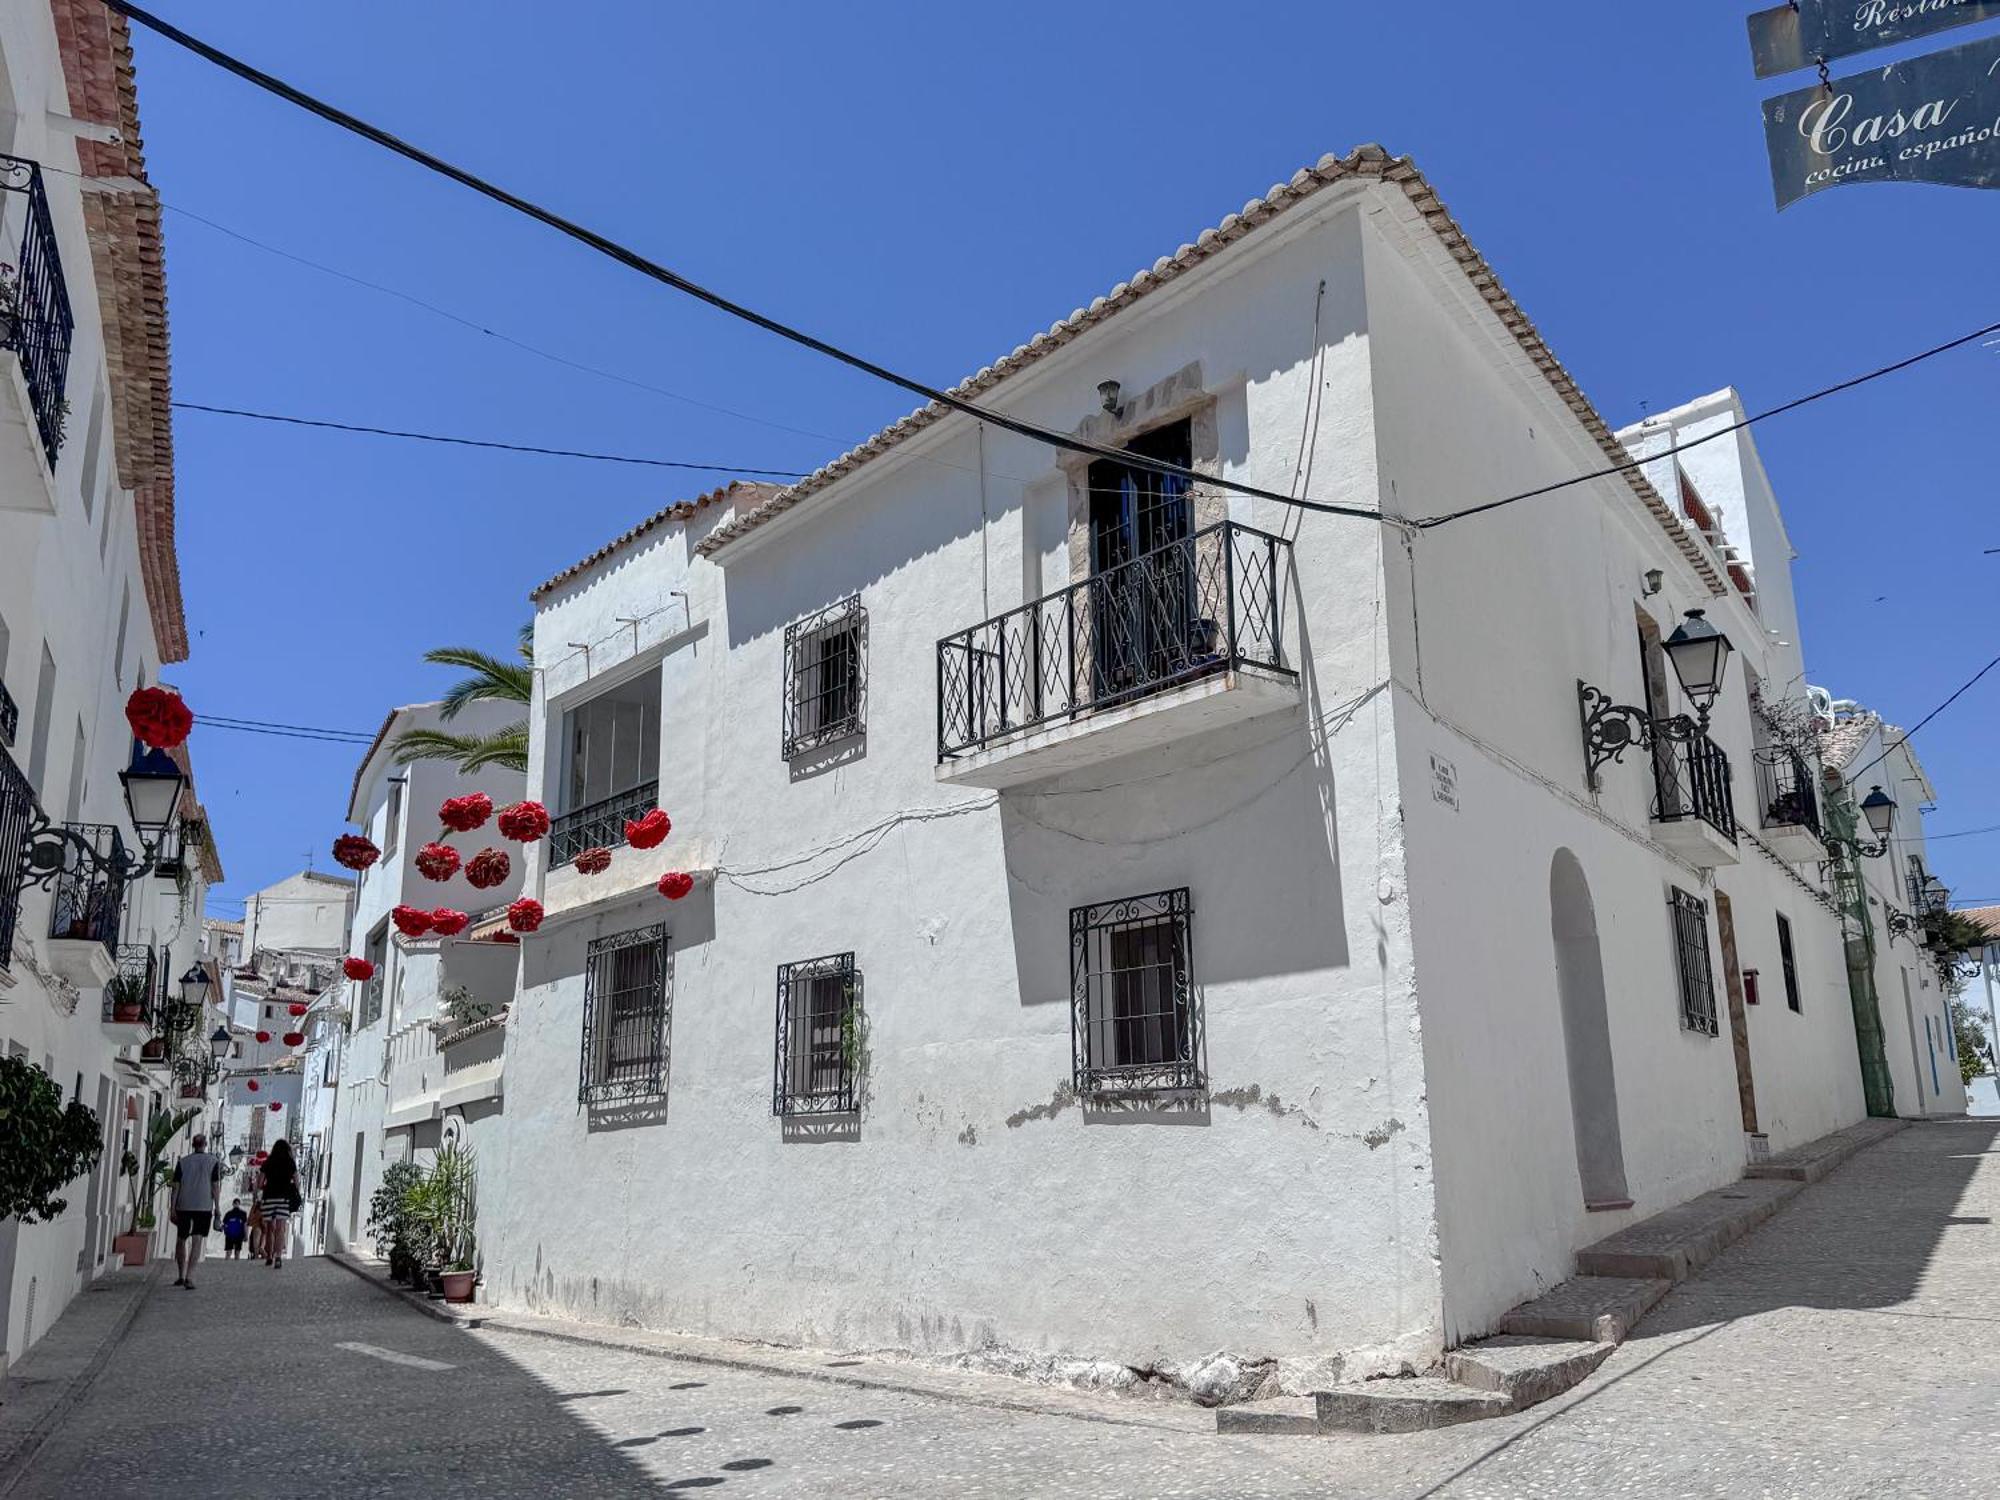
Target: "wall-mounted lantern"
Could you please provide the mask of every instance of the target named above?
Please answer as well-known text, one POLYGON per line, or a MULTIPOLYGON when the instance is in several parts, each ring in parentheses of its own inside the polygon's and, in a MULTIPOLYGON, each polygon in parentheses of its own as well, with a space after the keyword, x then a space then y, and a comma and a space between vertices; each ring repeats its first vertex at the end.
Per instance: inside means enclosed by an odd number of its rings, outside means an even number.
POLYGON ((1613 702, 1610 695, 1580 680, 1577 685, 1587 767, 1587 783, 1592 792, 1600 790, 1599 769, 1608 761, 1621 761, 1624 753, 1633 747, 1650 748, 1657 738, 1685 742, 1705 734, 1711 708, 1721 688, 1732 649, 1726 635, 1707 621, 1702 610, 1690 610, 1663 648, 1697 717, 1678 715, 1657 718, 1647 709, 1613 702))

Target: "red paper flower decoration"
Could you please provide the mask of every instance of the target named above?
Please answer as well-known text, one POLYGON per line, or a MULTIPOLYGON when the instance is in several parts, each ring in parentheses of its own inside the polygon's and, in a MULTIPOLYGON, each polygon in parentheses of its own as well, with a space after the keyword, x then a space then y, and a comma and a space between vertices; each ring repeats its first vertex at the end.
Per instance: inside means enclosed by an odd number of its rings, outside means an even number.
POLYGON ((543 805, 533 801, 524 801, 500 810, 497 819, 497 828, 502 837, 519 842, 529 842, 545 836, 550 829, 550 817, 543 805))
POLYGON ((657 891, 667 899, 677 901, 683 898, 691 892, 695 883, 691 875, 678 871, 672 871, 663 875, 657 883, 657 891))
POLYGON ((601 847, 593 847, 580 852, 575 858, 574 866, 578 873, 586 875, 598 874, 609 868, 611 861, 611 850, 601 847))
POLYGON ((349 956, 344 958, 342 968, 346 978, 353 981, 364 982, 372 978, 376 970, 374 963, 364 958, 349 956))
POLYGON ((247 1089, 251 1092, 258 1092, 260 1088, 260 1083, 255 1078, 247 1080, 247 1089))
POLYGON ((637 849, 652 849, 664 842, 671 830, 671 820, 664 811, 654 808, 637 821, 626 821, 625 831, 628 844, 637 849))
POLYGON ((495 848, 485 848, 464 865, 464 871, 467 881, 477 889, 489 889, 505 881, 510 873, 510 859, 506 852, 495 848))
POLYGON ((261 1165, 268 1161, 269 1153, 261 1150, 251 1159, 253 1165, 261 1165))
POLYGON ((277 1113, 281 1111, 283 1107, 282 1103, 277 1101, 272 1101, 268 1107, 271 1113, 277 1113))
POLYGON ((304 1033, 294 1031, 284 1034, 282 1040, 286 1046, 295 1048, 303 1044, 305 1040, 304 1033))
POLYGON ((414 858, 415 868, 428 879, 435 881, 446 881, 459 871, 460 865, 460 856, 457 850, 450 846, 439 842, 430 842, 423 845, 414 858))
POLYGON ((467 913, 450 908, 440 907, 431 912, 432 930, 441 937, 454 936, 465 929, 470 919, 467 913))
POLYGON ((291 1002, 288 1006, 288 1013, 295 1017, 305 1016, 310 1007, 304 1002, 291 1002))
POLYGON ((267 1030, 258 1030, 255 1034, 255 1040, 260 1044, 267 1044, 271 1038, 271 1033, 267 1030))
POLYGON ((126 717, 135 737, 154 748, 170 749, 185 743, 194 723, 194 716, 178 695, 162 687, 152 686, 137 689, 129 696, 126 707, 126 717))
POLYGON ((400 932, 407 937, 414 938, 420 937, 429 932, 433 924, 432 913, 428 910, 400 904, 391 912, 392 920, 400 932))
POLYGON ((481 791, 445 800, 438 814, 444 827, 456 832, 468 832, 483 826, 492 814, 493 806, 490 797, 481 791))
POLYGON ((502 944, 519 945, 520 939, 515 933, 505 930, 498 930, 490 935, 489 941, 502 944))
POLYGON ((536 931, 544 920, 544 909, 541 903, 533 898, 523 897, 510 905, 508 909, 508 920, 510 928, 517 933, 530 933, 536 931))
POLYGON ((365 871, 380 859, 380 850, 369 838, 356 834, 343 834, 335 839, 332 850, 334 861, 344 867, 358 871, 365 871))

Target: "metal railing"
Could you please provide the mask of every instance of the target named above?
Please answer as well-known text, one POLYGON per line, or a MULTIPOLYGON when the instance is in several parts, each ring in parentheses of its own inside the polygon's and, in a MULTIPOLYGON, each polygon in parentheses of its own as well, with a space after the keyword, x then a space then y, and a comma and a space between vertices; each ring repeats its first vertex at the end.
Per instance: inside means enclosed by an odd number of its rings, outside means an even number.
POLYGON ((15 743, 18 730, 19 710, 16 702, 6 687, 4 682, 0 682, 0 747, 11 749, 15 743))
POLYGON ((143 1024, 158 1030, 160 1019, 157 953, 151 946, 119 945, 113 951, 117 966, 116 976, 104 991, 102 1020, 124 1024, 143 1024))
POLYGON ((20 907, 20 897, 25 884, 22 856, 36 811, 35 795, 26 777, 6 751, 0 749, 0 969, 10 966, 20 907))
POLYGON ((64 826, 87 842, 100 859, 94 860, 74 858, 55 880, 49 932, 51 939, 97 941, 109 949, 116 946, 125 891, 124 880, 115 870, 125 862, 123 839, 116 825, 72 823, 64 826))
POLYGON ((1822 832, 1812 769, 1797 751, 1780 748, 1754 752, 1762 825, 1766 828, 1792 827, 1805 829, 1818 837, 1822 832))
POLYGON ((0 198, 0 263, 11 263, 11 270, 0 271, 0 347, 14 352, 19 358, 46 458, 52 469, 63 442, 66 419, 66 376, 74 323, 40 168, 34 161, 0 153, 0 192, 17 195, 22 211, 16 216, 14 199, 0 198))
POLYGON ((1699 819, 1733 842, 1737 834, 1729 760, 1725 752, 1706 735, 1695 733, 1683 739, 1656 733, 1653 750, 1656 792, 1654 821, 1665 823, 1699 819))
POLYGON ((580 853, 589 848, 615 845, 623 840, 626 820, 639 818, 657 804, 657 781, 649 781, 612 796, 559 815, 552 822, 549 836, 550 868, 558 868, 571 862, 580 853))
POLYGON ((1222 521, 938 642, 938 758, 942 761, 1059 719, 1130 702, 1236 666, 1252 666, 1291 677, 1282 642, 1282 604, 1292 547, 1285 539, 1232 522, 1222 521))

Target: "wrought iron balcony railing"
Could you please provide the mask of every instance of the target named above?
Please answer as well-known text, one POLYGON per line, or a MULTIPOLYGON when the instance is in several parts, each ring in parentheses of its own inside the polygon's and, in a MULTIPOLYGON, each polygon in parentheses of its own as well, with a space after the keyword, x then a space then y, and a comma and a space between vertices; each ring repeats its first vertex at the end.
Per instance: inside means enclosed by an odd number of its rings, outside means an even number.
POLYGON ((113 949, 118 971, 104 991, 102 1020, 124 1024, 142 1024, 158 1029, 160 1018, 157 954, 151 946, 119 945, 113 949))
POLYGON ((50 933, 51 939, 95 941, 113 949, 116 945, 126 885, 118 869, 127 862, 122 837, 116 825, 73 823, 64 826, 87 842, 98 858, 94 860, 74 858, 54 880, 50 933))
POLYGON ((588 848, 617 845, 623 839, 625 821, 637 819, 656 806, 657 781, 649 781, 615 795, 562 814, 553 819, 549 836, 551 868, 562 867, 588 848))
POLYGON ((1784 748, 1774 748, 1754 752, 1762 825, 1766 828, 1803 828, 1819 838, 1822 832, 1817 798, 1810 766, 1798 752, 1784 748))
POLYGON ((1223 521, 938 642, 938 757, 941 761, 986 747, 1026 730, 1157 694, 1218 671, 1250 666, 1293 677, 1283 655, 1282 610, 1292 545, 1282 537, 1223 521))
POLYGON ((16 702, 6 687, 4 682, 0 682, 0 747, 11 749, 15 745, 18 728, 19 710, 16 702))
POLYGON ((0 152, 0 195, 0 214, 0 262, 12 263, 0 270, 0 347, 12 351, 19 358, 47 462, 53 468, 63 442, 66 419, 66 375, 73 329, 73 317, 39 164, 0 152))
POLYGON ((1704 734, 1694 733, 1683 739, 1656 734, 1652 748, 1656 791, 1654 821, 1666 823, 1698 818, 1733 843, 1738 832, 1734 813, 1730 763, 1725 752, 1704 734))
POLYGON ((26 777, 6 751, 0 749, 0 969, 11 964, 13 944, 25 881, 21 860, 36 811, 35 794, 26 777))

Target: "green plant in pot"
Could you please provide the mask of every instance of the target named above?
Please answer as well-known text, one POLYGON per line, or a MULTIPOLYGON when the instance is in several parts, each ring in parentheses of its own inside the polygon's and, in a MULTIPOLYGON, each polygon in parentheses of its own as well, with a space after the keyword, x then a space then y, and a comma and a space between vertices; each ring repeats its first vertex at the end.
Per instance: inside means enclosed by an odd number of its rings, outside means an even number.
POLYGON ((402 1282, 411 1279, 415 1268, 415 1226, 408 1211, 411 1189, 422 1180, 422 1171, 412 1162, 396 1162, 385 1169, 381 1183, 371 1195, 367 1229, 374 1243, 377 1254, 388 1261, 392 1278, 402 1282))
POLYGON ((148 986, 144 975, 122 973, 113 977, 106 987, 113 1013, 113 1020, 120 1023, 139 1022, 143 1017, 148 986))
POLYGON ((468 1146, 453 1144, 439 1149, 427 1178, 431 1228, 434 1238, 439 1291, 451 1302, 471 1302, 477 1277, 474 1240, 476 1172, 473 1153, 468 1146))
MULTIPOLYGON (((137 1178, 133 1194, 133 1234, 153 1226, 152 1202, 169 1177, 172 1169, 165 1156, 174 1138, 202 1112, 197 1107, 178 1111, 155 1111, 148 1124, 143 1167, 136 1163, 131 1174, 137 1178)), ((129 1150, 125 1155, 125 1160, 135 1160, 129 1150)))
POLYGON ((61 1089, 44 1070, 20 1057, 0 1057, 0 1202, 0 1220, 15 1219, 31 1224, 56 1218, 64 1212, 68 1202, 58 1195, 66 1185, 90 1171, 98 1162, 104 1147, 97 1115, 79 1101, 63 1102, 61 1089))

